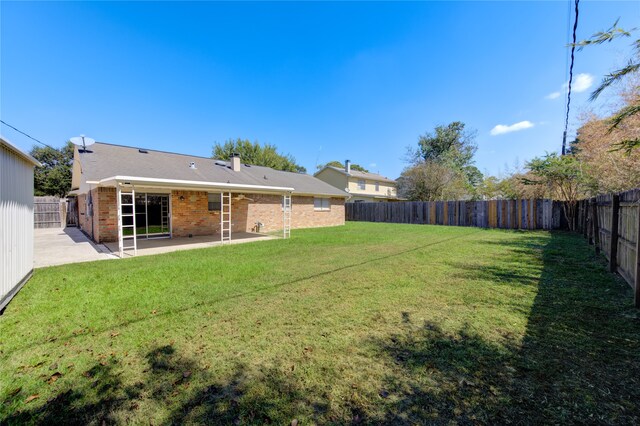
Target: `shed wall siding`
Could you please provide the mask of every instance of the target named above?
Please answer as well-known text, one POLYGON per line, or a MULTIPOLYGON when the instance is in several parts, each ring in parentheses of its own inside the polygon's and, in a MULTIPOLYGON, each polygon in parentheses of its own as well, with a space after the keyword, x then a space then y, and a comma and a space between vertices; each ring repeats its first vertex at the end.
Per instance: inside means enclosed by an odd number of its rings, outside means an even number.
POLYGON ((33 165, 18 156, 4 146, 0 146, 0 306, 3 306, 7 296, 33 270, 34 234, 33 192, 34 181, 33 174, 33 165))

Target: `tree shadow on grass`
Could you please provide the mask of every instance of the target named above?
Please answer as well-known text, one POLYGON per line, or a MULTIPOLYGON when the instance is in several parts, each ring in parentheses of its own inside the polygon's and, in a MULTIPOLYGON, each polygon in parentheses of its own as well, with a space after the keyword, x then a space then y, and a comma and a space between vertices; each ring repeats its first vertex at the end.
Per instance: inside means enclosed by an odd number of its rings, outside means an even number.
MULTIPOLYGON (((443 332, 437 324, 407 325, 406 316, 402 315, 402 325, 394 337, 373 342, 387 362, 395 365, 394 373, 386 378, 388 406, 384 418, 370 418, 372 422, 399 424, 457 422, 491 424, 513 423, 524 424, 639 424, 640 413, 640 316, 633 310, 631 292, 627 285, 606 272, 603 259, 595 259, 591 249, 575 234, 554 233, 543 247, 539 240, 513 244, 513 250, 542 250, 542 268, 538 276, 537 291, 523 341, 490 342, 467 326, 460 330, 443 332)), ((513 286, 530 285, 530 273, 508 275, 505 266, 472 268, 467 265, 458 272, 467 278, 478 277, 513 286)))
MULTIPOLYGON (((106 362, 98 363, 82 374, 85 379, 83 385, 64 390, 48 400, 43 406, 31 407, 16 412, 0 423, 13 424, 76 425, 83 425, 97 422, 107 424, 114 423, 111 414, 115 411, 124 408, 140 396, 141 389, 136 386, 124 386, 120 374, 115 372, 118 362, 112 359, 106 362)), ((14 402, 13 398, 24 399, 22 395, 17 394, 1 402, 8 405, 14 402)))
POLYGON ((401 424, 447 423, 454 420, 461 424, 488 423, 501 419, 502 404, 506 402, 503 394, 510 392, 515 369, 509 364, 513 348, 505 348, 487 343, 484 339, 467 330, 461 330, 454 335, 442 331, 438 325, 431 322, 426 322, 421 326, 404 326, 402 331, 387 340, 377 341, 381 355, 394 364, 393 373, 385 378, 380 395, 386 399, 386 407, 382 415, 368 418, 366 423, 401 424))
MULTIPOLYGON (((306 393, 299 381, 281 369, 273 367, 256 370, 247 368, 239 362, 230 374, 220 377, 216 377, 192 359, 179 354, 172 345, 158 346, 146 354, 147 367, 142 381, 132 384, 125 384, 117 360, 97 363, 83 374, 84 379, 75 380, 73 387, 62 391, 41 406, 17 404, 25 407, 4 419, 0 418, 0 424, 82 425, 91 424, 105 425, 140 421, 139 406, 146 405, 151 415, 160 408, 164 411, 162 424, 263 424, 289 422, 301 411, 321 416, 327 411, 328 405, 319 396, 323 392, 309 388, 306 393)), ((24 400, 24 395, 17 394, 6 398, 0 403, 9 405, 24 400)))

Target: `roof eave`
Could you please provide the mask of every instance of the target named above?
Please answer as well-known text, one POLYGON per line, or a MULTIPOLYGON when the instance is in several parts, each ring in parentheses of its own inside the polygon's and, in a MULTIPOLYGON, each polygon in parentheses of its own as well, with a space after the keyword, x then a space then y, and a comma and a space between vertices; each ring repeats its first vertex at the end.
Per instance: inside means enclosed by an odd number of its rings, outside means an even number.
POLYGON ((293 195, 298 196, 307 196, 322 197, 339 198, 343 198, 347 199, 351 197, 352 196, 347 193, 341 194, 319 193, 318 192, 314 193, 296 192, 294 190, 293 195))
POLYGON ((262 185, 238 184, 219 182, 192 181, 186 180, 141 177, 131 176, 122 176, 118 175, 95 181, 86 181, 89 184, 106 187, 116 187, 120 185, 145 186, 152 186, 176 189, 189 189, 243 191, 274 192, 282 193, 293 192, 295 188, 289 187, 268 186, 262 185))
POLYGON ((4 137, 0 136, 0 144, 6 146, 8 150, 12 151, 15 154, 24 160, 31 163, 35 166, 42 166, 42 164, 36 159, 27 153, 23 151, 14 145, 4 137))

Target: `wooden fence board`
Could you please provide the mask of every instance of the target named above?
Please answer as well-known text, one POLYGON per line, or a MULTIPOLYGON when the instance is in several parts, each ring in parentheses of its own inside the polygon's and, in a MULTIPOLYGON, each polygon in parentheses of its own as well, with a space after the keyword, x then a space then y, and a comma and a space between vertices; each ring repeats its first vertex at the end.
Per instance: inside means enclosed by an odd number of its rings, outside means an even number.
POLYGON ((54 196, 36 196, 34 199, 34 228, 58 228, 66 226, 66 203, 59 198, 54 196))
POLYGON ((517 229, 559 229, 562 222, 560 217, 562 213, 561 204, 550 200, 524 200, 457 201, 366 203, 347 203, 345 216, 347 221, 363 221, 420 224, 459 226, 468 226, 486 228, 517 229))

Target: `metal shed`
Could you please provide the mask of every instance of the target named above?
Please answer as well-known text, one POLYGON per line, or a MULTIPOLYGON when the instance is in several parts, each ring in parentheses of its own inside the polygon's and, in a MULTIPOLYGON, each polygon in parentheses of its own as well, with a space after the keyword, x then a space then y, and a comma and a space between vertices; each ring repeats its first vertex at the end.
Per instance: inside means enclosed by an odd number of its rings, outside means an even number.
POLYGON ((8 304, 11 299, 31 276, 33 269, 34 235, 34 215, 33 211, 34 191, 34 167, 41 165, 38 161, 12 144, 0 135, 0 311, 8 304))

